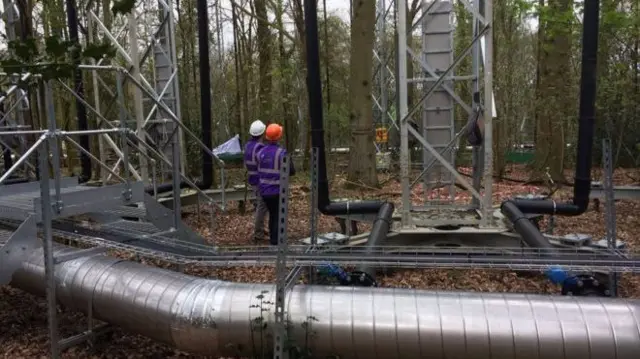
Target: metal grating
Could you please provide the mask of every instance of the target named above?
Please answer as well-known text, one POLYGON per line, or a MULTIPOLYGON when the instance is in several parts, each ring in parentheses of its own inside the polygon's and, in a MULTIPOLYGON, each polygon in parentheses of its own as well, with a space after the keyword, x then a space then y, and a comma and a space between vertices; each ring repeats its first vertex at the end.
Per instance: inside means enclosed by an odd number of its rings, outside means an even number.
MULTIPOLYGON (((3 196, 0 205, 0 218, 19 220, 25 220, 31 214, 35 213, 34 201, 40 197, 40 191, 39 190, 20 193, 19 194, 3 196)), ((73 186, 71 187, 61 188, 59 193, 64 194, 74 193, 96 189, 96 187, 82 186, 73 186)), ((51 196, 55 195, 55 189, 50 189, 51 196)))
POLYGON ((11 236, 13 232, 8 230, 2 229, 0 229, 0 245, 4 245, 9 239, 11 236))

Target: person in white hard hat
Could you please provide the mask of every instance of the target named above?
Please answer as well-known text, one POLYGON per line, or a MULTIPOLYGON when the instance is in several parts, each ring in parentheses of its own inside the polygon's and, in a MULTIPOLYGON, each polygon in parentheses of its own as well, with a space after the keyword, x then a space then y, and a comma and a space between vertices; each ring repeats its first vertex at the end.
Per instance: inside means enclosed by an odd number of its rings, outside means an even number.
POLYGON ((258 186, 259 182, 258 169, 258 154, 264 146, 261 140, 266 128, 265 124, 261 120, 256 120, 251 125, 249 131, 251 138, 246 144, 244 148, 244 163, 247 170, 249 184, 252 188, 256 197, 255 203, 256 209, 254 220, 254 241, 262 241, 267 234, 264 228, 265 218, 268 212, 267 208, 259 193, 258 186))

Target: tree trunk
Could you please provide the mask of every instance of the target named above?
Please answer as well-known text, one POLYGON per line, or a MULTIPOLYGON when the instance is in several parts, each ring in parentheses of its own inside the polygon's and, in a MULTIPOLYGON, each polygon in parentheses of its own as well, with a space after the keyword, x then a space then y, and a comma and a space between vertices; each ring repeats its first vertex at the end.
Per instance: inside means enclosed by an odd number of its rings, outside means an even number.
POLYGON ((276 15, 276 20, 278 28, 278 43, 280 83, 280 96, 281 114, 280 118, 284 123, 283 125, 285 129, 284 139, 286 148, 292 151, 293 139, 295 138, 293 135, 293 129, 292 116, 290 116, 289 106, 288 104, 289 96, 287 92, 287 86, 288 78, 286 68, 287 70, 287 58, 285 49, 283 20, 284 12, 284 7, 283 0, 278 0, 276 15))
MULTIPOLYGON (((299 50, 299 65, 302 73, 300 76, 304 84, 304 88, 307 90, 306 80, 306 43, 304 17, 302 2, 301 0, 293 0, 292 4, 294 21, 297 34, 299 50)), ((309 169, 311 148, 311 135, 309 121, 302 120, 304 121, 300 121, 301 125, 299 131, 301 138, 301 149, 304 155, 302 167, 304 171, 309 169)), ((301 91, 299 98, 299 112, 306 114, 308 113, 308 108, 307 91, 301 91)))
POLYGON ((376 5, 374 1, 359 1, 353 4, 353 20, 351 28, 351 49, 349 99, 350 97, 350 113, 349 118, 351 126, 351 139, 348 179, 353 182, 360 182, 373 187, 378 186, 373 129, 372 97, 373 55, 375 16, 376 5))
POLYGON ((257 39, 259 55, 259 103, 259 116, 265 122, 272 122, 271 106, 272 90, 272 59, 271 54, 272 44, 271 33, 269 28, 268 15, 266 5, 266 0, 256 0, 254 3, 257 20, 257 39))
POLYGON ((548 10, 540 22, 542 34, 541 33, 540 70, 537 95, 537 124, 536 157, 534 165, 534 177, 540 178, 548 170, 553 180, 557 182, 565 182, 563 171, 564 167, 565 137, 566 121, 571 118, 575 107, 569 96, 571 92, 571 25, 572 11, 572 0, 549 0, 548 5, 548 10))
POLYGON ((231 3, 232 9, 233 42, 234 44, 234 57, 236 96, 235 112, 237 121, 242 139, 247 139, 247 132, 246 119, 244 110, 245 108, 243 98, 243 86, 241 83, 241 70, 243 67, 241 60, 241 52, 239 41, 239 32, 237 14, 235 4, 234 2, 231 3))

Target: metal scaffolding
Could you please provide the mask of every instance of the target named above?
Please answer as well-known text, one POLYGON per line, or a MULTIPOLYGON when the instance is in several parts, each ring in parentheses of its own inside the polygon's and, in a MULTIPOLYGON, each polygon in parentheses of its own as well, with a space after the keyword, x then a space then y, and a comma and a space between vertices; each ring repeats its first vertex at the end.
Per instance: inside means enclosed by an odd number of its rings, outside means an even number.
POLYGON ((374 68, 373 72, 374 82, 372 88, 372 98, 374 107, 373 111, 374 119, 374 126, 378 129, 385 131, 387 140, 375 145, 378 153, 387 151, 389 147, 388 142, 388 134, 393 130, 393 126, 397 131, 397 125, 394 119, 393 111, 395 99, 395 73, 393 69, 394 63, 391 38, 392 34, 389 31, 389 25, 393 24, 393 19, 395 16, 394 0, 378 0, 376 14, 376 40, 374 44, 374 68))
MULTIPOLYGON (((85 44, 93 44, 108 43, 116 49, 118 61, 123 61, 132 79, 142 84, 142 88, 129 84, 129 88, 132 98, 133 115, 127 112, 126 121, 134 122, 136 135, 151 144, 167 160, 158 162, 162 182, 175 176, 165 163, 179 163, 180 173, 184 174, 186 161, 184 148, 185 140, 185 131, 181 115, 175 33, 174 5, 171 0, 160 0, 156 2, 142 0, 137 2, 132 11, 125 19, 118 18, 119 22, 111 20, 112 14, 103 14, 98 4, 90 1, 82 12, 84 25, 87 30, 85 44), (117 31, 105 25, 106 15, 115 26, 117 31), (180 153, 179 161, 172 158, 180 153)), ((95 106, 99 112, 104 102, 100 102, 105 93, 115 96, 99 68, 92 69, 95 106)), ((112 153, 116 154, 115 167, 122 161, 121 151, 108 137, 102 136, 100 148, 100 159, 104 162, 111 161, 112 153)), ((135 177, 149 184, 149 165, 142 151, 132 169, 135 177)), ((110 176, 103 170, 100 177, 104 183, 110 180, 110 176)), ((107 126, 102 119, 98 121, 98 126, 107 126)), ((101 66, 107 60, 100 60, 95 65, 101 66)))
MULTIPOLYGON (((47 282, 47 290, 52 357, 58 357, 60 350, 86 340, 92 339, 101 328, 94 327, 89 314, 90 329, 84 333, 58 341, 54 276, 54 265, 74 258, 54 257, 51 250, 54 237, 64 237, 83 221, 77 216, 86 216, 100 227, 102 237, 119 240, 108 232, 120 229, 129 236, 142 232, 133 242, 156 239, 171 245, 177 241, 205 247, 204 240, 185 226, 181 220, 179 200, 173 202, 175 211, 168 210, 146 193, 144 182, 135 178, 130 163, 130 158, 143 152, 146 160, 162 158, 161 154, 149 144, 139 139, 133 129, 128 128, 122 83, 126 77, 136 86, 143 87, 126 70, 118 68, 110 68, 116 75, 117 106, 120 114, 117 125, 110 128, 78 131, 65 131, 58 128, 53 97, 53 92, 66 90, 80 97, 60 80, 44 80, 38 75, 29 76, 18 74, 18 78, 28 78, 21 85, 25 92, 35 94, 38 106, 45 115, 46 125, 45 129, 29 130, 11 128, 7 131, 0 131, 0 138, 22 137, 32 135, 39 136, 36 142, 25 150, 0 177, 0 216, 3 226, 15 229, 1 244, 3 249, 0 258, 0 283, 5 284, 10 282, 11 276, 20 265, 25 256, 40 245, 37 236, 40 231, 43 241, 47 282), (88 157, 112 176, 117 183, 101 186, 90 186, 79 184, 77 178, 63 176, 62 152, 61 143, 67 144, 88 157), (81 146, 76 137, 95 136, 113 136, 113 142, 118 141, 121 152, 120 171, 99 159, 81 146), (37 156, 40 182, 29 182, 5 186, 6 182, 23 166, 37 156)), ((177 178, 197 188, 188 178, 181 175, 176 166, 167 163, 177 178)), ((92 255, 105 250, 109 246, 100 246, 80 253, 84 255, 92 255)), ((200 190, 196 189, 200 197, 212 205, 214 201, 200 190)), ((151 249, 167 252, 166 248, 146 245, 151 249)), ((106 68, 93 66, 92 70, 106 68)))
MULTIPOLYGON (((11 137, 40 136, 32 147, 1 144, 18 154, 17 159, 0 177, 0 185, 38 153, 40 182, 15 185, 11 191, 0 189, 0 225, 16 230, 8 239, 0 227, 0 245, 16 252, 0 251, 0 284, 6 284, 26 254, 36 247, 38 230, 43 236, 52 356, 57 357, 62 348, 90 339, 106 328, 93 326, 89 309, 89 331, 60 342, 56 327, 55 264, 112 248, 183 265, 227 266, 232 265, 272 265, 276 267, 274 344, 277 356, 286 357, 287 330, 285 298, 306 267, 324 266, 328 262, 346 266, 357 265, 409 268, 477 268, 543 271, 559 265, 568 270, 593 270, 640 273, 640 258, 612 247, 598 249, 581 247, 559 248, 553 256, 536 248, 504 247, 431 248, 402 246, 371 246, 366 249, 345 245, 318 246, 317 224, 318 148, 312 151, 310 245, 290 245, 287 241, 289 156, 280 167, 281 175, 278 246, 219 248, 205 244, 203 238, 186 228, 180 217, 180 181, 185 182, 212 206, 215 201, 184 175, 184 136, 188 137, 215 157, 181 120, 172 5, 170 0, 159 0, 154 12, 159 18, 144 51, 140 51, 139 16, 135 11, 126 18, 121 31, 111 32, 91 1, 82 12, 86 43, 106 41, 114 45, 126 69, 101 61, 78 68, 92 74, 94 101, 93 105, 63 82, 54 80, 43 82, 37 75, 21 74, 2 77, 16 83, 0 100, 1 104, 11 96, 18 109, 28 108, 28 90, 18 88, 16 78, 39 86, 38 106, 46 111, 46 129, 29 129, 16 112, 6 131, 0 130, 0 139, 11 137), (72 94, 97 118, 98 128, 86 131, 62 131, 57 128, 53 99, 54 88, 72 94), (63 141, 87 156, 100 167, 102 187, 83 186, 61 174, 60 145, 63 141), (163 183, 164 177, 173 179, 173 213, 145 192, 145 185, 163 183), (52 256, 53 237, 96 246, 73 256, 52 256), (100 156, 94 156, 74 140, 75 136, 97 135, 100 139, 100 156), (127 44, 121 44, 121 34, 128 30, 127 44), (126 87, 131 93, 131 104, 126 101, 126 87), (153 80, 147 80, 143 73, 153 72, 153 80), (92 221, 78 219, 76 215, 87 215, 92 221), (160 179, 156 174, 156 163, 160 165, 160 179)), ((491 86, 491 1, 469 3, 465 0, 459 0, 473 16, 473 40, 459 53, 454 52, 453 5, 447 1, 423 2, 416 21, 407 30, 407 0, 379 0, 378 30, 382 37, 374 54, 379 68, 376 72, 377 92, 374 96, 379 124, 399 129, 402 184, 401 228, 408 231, 426 223, 457 224, 461 221, 445 211, 477 211, 478 215, 464 224, 481 227, 468 232, 458 231, 455 235, 479 237, 481 230, 493 233, 492 208, 492 154, 491 119, 494 114, 491 86), (464 129, 456 129, 455 108, 460 108, 471 124, 480 117, 484 123, 484 140, 474 150, 474 172, 472 185, 455 168, 457 142, 464 129), (386 40, 388 15, 395 8, 398 43, 395 75, 390 69, 391 59, 386 40), (411 188, 422 182, 425 194, 444 184, 450 190, 441 198, 428 198, 419 206, 411 202, 411 188), (475 201, 467 205, 455 204, 455 182, 467 187, 475 201), (473 81, 470 105, 454 92, 456 82, 473 81), (454 75, 453 71, 468 53, 472 56, 472 75, 454 75), (418 27, 422 35, 421 52, 415 52, 408 37, 418 27), (411 136, 423 147, 416 153, 420 160, 412 161, 411 136), (410 59, 420 69, 412 79, 407 77, 407 64, 410 59), (412 180, 411 162, 420 162, 418 178, 412 180), (430 223, 419 216, 428 212, 439 216, 430 223), (419 95, 419 101, 409 104, 409 89, 419 95), (395 118, 389 108, 395 93, 397 102, 395 118), (398 87, 391 92, 391 83, 398 87)), ((5 19, 16 20, 11 11, 6 11, 5 19)), ((452 232, 434 229, 442 237, 452 232)), ((616 239, 613 226, 607 237, 616 239)), ((517 241, 517 235, 505 234, 511 240, 517 241)), ((606 186, 611 187, 610 174, 606 186)))
MULTIPOLYGON (((453 3, 449 1, 423 1, 417 9, 407 9, 407 0, 378 0, 377 39, 374 53, 375 65, 374 106, 375 124, 392 133, 395 128, 399 133, 399 143, 395 143, 399 153, 402 190, 402 204, 399 210, 402 228, 413 228, 421 226, 425 212, 441 214, 439 225, 479 225, 483 227, 496 227, 492 217, 492 119, 495 115, 492 93, 492 55, 491 1, 474 1, 460 0, 461 7, 472 15, 472 40, 467 44, 454 43, 456 22, 453 3), (458 172, 455 164, 461 136, 475 130, 481 130, 481 141, 473 145, 473 179, 472 184, 458 172), (464 187, 472 196, 471 204, 456 203, 456 185, 464 187), (395 23, 397 46, 394 57, 390 52, 387 25, 395 23), (454 70, 470 55, 472 64, 471 74, 454 74, 454 70), (418 205, 411 200, 413 187, 422 182, 423 199, 418 205), (470 81, 472 92, 459 95, 457 83, 470 81), (458 111, 469 120, 463 125, 455 120, 458 111), (421 40, 419 47, 413 43, 419 31, 421 40), (408 77, 408 63, 414 68, 412 77, 408 77), (389 65, 395 62, 396 72, 392 75, 389 65), (414 16, 412 24, 408 22, 410 10, 414 16), (395 106, 390 104, 395 97, 395 106), (419 174, 415 177, 415 168, 419 174), (393 14, 393 21, 388 20, 393 14)), ((395 136, 391 135, 388 148, 393 148, 395 136)), ((383 146, 379 145, 377 150, 384 151, 383 146)))

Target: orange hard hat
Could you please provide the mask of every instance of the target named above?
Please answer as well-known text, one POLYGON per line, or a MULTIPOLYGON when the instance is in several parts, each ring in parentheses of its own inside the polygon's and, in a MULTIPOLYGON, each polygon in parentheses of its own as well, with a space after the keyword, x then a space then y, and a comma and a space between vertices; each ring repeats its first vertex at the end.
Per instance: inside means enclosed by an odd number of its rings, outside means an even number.
POLYGON ((281 139, 283 134, 283 127, 279 125, 274 123, 269 125, 268 125, 265 132, 265 136, 267 140, 272 141, 277 141, 281 139))

